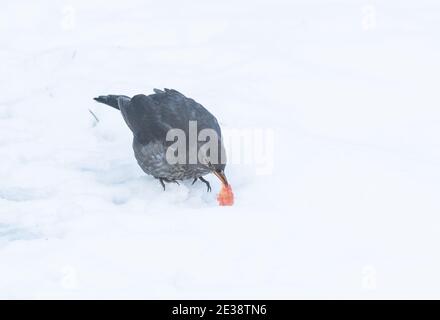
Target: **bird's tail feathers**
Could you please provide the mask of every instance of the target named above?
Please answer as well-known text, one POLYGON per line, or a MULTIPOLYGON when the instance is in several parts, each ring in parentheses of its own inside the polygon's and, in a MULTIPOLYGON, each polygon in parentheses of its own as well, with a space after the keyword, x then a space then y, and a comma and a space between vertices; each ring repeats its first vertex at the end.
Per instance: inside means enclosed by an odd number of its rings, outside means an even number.
POLYGON ((94 99, 95 101, 106 104, 110 106, 119 110, 119 106, 118 101, 119 98, 126 98, 130 99, 131 98, 121 95, 104 95, 106 96, 102 96, 96 97, 94 99))

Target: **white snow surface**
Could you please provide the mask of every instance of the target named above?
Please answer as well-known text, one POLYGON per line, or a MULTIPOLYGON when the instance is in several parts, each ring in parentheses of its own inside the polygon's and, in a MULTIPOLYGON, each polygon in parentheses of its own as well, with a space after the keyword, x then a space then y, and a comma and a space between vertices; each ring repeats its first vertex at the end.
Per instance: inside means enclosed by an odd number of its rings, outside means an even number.
POLYGON ((116 1, 3 1, 0 13, 0 90, 0 298, 60 299, 129 298, 141 299, 288 298, 440 298, 440 102, 439 85, 440 63, 440 3, 436 0, 354 0, 152 1, 138 0, 116 1), (91 100, 97 95, 152 93, 153 88, 174 88, 203 104, 218 118, 223 129, 268 129, 274 132, 273 171, 259 175, 254 164, 229 164, 225 170, 235 192, 235 206, 219 207, 215 198, 220 186, 215 176, 208 176, 214 191, 208 194, 203 183, 169 185, 164 193, 158 181, 144 174, 135 161, 131 144, 131 133, 116 110, 91 100), (88 109, 92 110, 100 120, 97 124, 88 109))

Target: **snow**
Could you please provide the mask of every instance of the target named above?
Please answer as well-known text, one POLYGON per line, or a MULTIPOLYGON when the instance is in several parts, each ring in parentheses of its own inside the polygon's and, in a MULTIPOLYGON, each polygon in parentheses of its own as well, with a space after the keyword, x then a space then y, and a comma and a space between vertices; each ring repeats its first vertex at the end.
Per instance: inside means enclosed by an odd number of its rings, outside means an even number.
POLYGON ((88 298, 208 298, 440 298, 439 212, 440 170, 440 97, 438 93, 440 5, 436 0, 407 1, 290 0, 262 1, 82 1, 60 2, 41 0, 30 2, 4 1, 0 15, 1 46, 0 105, 0 298, 88 298), (143 173, 135 161, 131 145, 131 134, 117 111, 91 100, 97 95, 151 93, 153 88, 174 88, 203 104, 216 115, 225 131, 244 130, 251 132, 252 144, 262 143, 266 151, 246 163, 230 163, 225 170, 236 194, 234 207, 218 207, 215 198, 220 186, 215 176, 209 176, 214 191, 207 194, 204 183, 169 185, 164 193, 157 181, 143 173), (264 143, 255 132, 263 132, 264 143), (100 119, 97 123, 90 110, 100 119))

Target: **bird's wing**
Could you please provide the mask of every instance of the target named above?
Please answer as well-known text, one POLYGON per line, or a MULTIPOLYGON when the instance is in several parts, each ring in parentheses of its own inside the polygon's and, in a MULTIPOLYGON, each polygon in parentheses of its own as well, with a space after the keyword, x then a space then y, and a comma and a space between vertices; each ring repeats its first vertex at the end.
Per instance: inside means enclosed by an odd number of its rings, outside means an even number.
POLYGON ((163 89, 166 91, 157 90, 156 93, 148 96, 142 94, 134 96, 131 100, 125 99, 118 100, 120 109, 125 121, 139 141, 143 143, 159 140, 165 142, 166 135, 169 130, 175 128, 181 129, 188 133, 189 127, 189 121, 197 121, 197 127, 198 131, 207 128, 213 129, 221 136, 220 128, 215 117, 201 105, 192 99, 186 97, 178 91, 171 89, 163 89))
POLYGON ((165 92, 154 94, 150 96, 158 105, 163 116, 161 120, 171 127, 182 129, 186 131, 189 126, 189 121, 197 121, 197 125, 198 131, 207 128, 214 129, 221 137, 221 131, 216 118, 206 109, 203 106, 192 99, 185 96, 176 90, 164 88, 165 92))
POLYGON ((156 140, 161 139, 166 136, 166 132, 170 129, 160 118, 159 106, 156 103, 150 96, 141 94, 135 96, 129 101, 125 100, 121 101, 119 105, 122 114, 125 121, 139 142, 146 143, 156 140))

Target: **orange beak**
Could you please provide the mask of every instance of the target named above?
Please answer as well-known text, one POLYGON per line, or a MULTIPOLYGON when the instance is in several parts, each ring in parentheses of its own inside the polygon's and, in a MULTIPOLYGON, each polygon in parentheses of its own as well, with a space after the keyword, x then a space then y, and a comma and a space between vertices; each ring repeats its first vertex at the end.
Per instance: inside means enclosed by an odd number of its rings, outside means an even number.
POLYGON ((217 171, 212 172, 218 177, 223 184, 223 185, 227 187, 228 186, 228 182, 226 177, 223 171, 219 172, 217 171))

